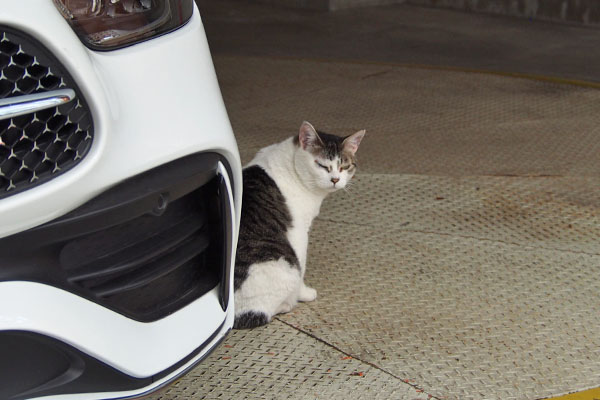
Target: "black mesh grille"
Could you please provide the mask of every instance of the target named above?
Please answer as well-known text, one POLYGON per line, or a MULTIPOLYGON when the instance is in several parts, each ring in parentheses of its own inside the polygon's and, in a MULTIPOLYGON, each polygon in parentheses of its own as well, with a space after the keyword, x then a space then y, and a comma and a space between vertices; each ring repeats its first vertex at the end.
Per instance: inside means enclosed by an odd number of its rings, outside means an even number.
POLYGON ((0 99, 4 99, 29 94, 46 92, 57 89, 68 88, 75 90, 77 98, 69 103, 34 113, 23 115, 9 119, 0 120, 0 199, 37 185, 54 177, 74 167, 86 154, 91 146, 93 135, 93 127, 90 111, 74 81, 57 59, 53 56, 37 41, 19 32, 0 26, 0 99))

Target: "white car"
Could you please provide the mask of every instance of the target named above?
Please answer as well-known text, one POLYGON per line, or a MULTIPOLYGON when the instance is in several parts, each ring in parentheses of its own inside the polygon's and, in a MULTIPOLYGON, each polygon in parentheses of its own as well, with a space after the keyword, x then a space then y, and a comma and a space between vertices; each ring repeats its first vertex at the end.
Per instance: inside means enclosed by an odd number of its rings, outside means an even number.
POLYGON ((52 398, 77 399, 133 397, 151 392, 185 373, 221 342, 233 324, 233 271, 241 198, 241 166, 236 143, 222 100, 198 10, 191 0, 3 0, 0 9, 0 399, 52 398))

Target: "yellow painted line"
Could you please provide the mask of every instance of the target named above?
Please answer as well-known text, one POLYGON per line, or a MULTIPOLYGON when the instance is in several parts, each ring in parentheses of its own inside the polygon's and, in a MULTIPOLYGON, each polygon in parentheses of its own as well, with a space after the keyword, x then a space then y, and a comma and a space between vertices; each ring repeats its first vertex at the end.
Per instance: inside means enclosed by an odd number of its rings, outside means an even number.
POLYGON ((546 399, 544 400, 600 400, 600 388, 591 389, 583 391, 562 396, 546 399))
POLYGON ((450 66, 441 66, 422 64, 398 63, 378 61, 343 59, 310 58, 287 56, 250 56, 250 57, 275 59, 295 61, 304 61, 326 63, 341 63, 397 67, 413 69, 419 69, 443 71, 483 74, 514 78, 525 79, 550 83, 576 86, 586 88, 600 89, 600 83, 596 82, 542 75, 481 69, 450 66))
POLYGON ((580 80, 548 76, 514 72, 510 72, 490 70, 474 69, 457 67, 453 67, 420 65, 414 64, 416 65, 409 65, 408 68, 416 68, 438 70, 462 72, 470 73, 487 74, 513 78, 518 78, 553 83, 570 85, 587 88, 600 89, 600 83, 586 81, 580 80))

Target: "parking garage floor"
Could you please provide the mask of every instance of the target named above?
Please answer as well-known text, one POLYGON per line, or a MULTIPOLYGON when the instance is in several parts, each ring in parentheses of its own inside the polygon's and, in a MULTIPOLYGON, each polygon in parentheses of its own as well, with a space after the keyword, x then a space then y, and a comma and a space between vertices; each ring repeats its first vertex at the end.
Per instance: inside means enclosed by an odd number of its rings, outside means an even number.
POLYGON ((599 391, 583 392, 600 386, 600 185, 600 95, 598 73, 589 67, 598 56, 585 47, 600 39, 600 30, 397 5, 332 13, 286 9, 237 1, 199 1, 221 88, 244 163, 260 148, 294 134, 304 119, 323 131, 345 135, 364 128, 368 131, 359 151, 359 171, 350 190, 326 198, 311 233, 306 281, 318 290, 318 299, 277 318, 267 327, 230 333, 223 345, 186 376, 149 399, 241 398, 248 399, 544 399, 580 392, 564 399, 593 399, 599 391))

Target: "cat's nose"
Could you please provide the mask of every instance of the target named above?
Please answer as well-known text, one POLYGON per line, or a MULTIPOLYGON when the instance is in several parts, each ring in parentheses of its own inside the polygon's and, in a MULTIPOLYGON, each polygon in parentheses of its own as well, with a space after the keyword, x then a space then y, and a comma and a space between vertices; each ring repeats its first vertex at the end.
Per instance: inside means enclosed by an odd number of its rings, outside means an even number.
POLYGON ((340 179, 338 178, 331 178, 331 183, 332 181, 334 185, 339 182, 340 179))

